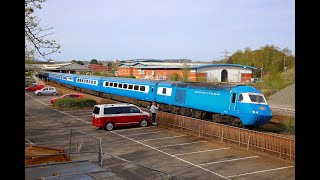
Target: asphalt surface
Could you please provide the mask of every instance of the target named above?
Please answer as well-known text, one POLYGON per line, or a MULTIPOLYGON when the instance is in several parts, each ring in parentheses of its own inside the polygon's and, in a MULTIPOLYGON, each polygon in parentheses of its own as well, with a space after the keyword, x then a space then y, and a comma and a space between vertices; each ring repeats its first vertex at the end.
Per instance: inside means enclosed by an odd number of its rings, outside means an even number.
POLYGON ((188 135, 156 126, 151 126, 144 128, 139 127, 119 128, 109 132, 97 128, 91 125, 91 110, 71 110, 61 111, 53 109, 48 101, 53 96, 36 96, 31 92, 25 94, 25 146, 32 144, 54 148, 61 148, 68 152, 70 148, 70 135, 72 131, 71 146, 71 150, 75 153, 70 155, 72 160, 88 160, 99 165, 98 156, 99 138, 102 138, 103 163, 103 167, 115 175, 108 179, 166 179, 173 176, 182 179, 258 179, 269 179, 280 180, 295 179, 295 172, 294 163, 279 160, 265 157, 262 155, 233 147, 227 144, 222 144, 218 142, 209 141, 200 137, 188 135), (79 131, 86 133, 82 135, 79 131))

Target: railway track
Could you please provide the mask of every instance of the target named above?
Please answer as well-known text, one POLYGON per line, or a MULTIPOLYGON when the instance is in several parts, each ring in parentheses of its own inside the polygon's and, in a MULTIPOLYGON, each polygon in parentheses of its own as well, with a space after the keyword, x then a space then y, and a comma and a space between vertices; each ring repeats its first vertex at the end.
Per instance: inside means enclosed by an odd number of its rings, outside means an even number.
MULTIPOLYGON (((294 138, 294 135, 285 135, 277 133, 275 133, 277 128, 278 125, 279 127, 279 123, 276 121, 270 121, 268 124, 268 128, 261 128, 253 129, 253 131, 261 132, 269 134, 276 135, 287 138, 294 138)), ((89 98, 91 98, 95 100, 99 103, 114 103, 121 102, 115 100, 107 99, 93 95, 84 92, 80 92, 82 93, 89 98)), ((59 93, 62 94, 78 92, 79 91, 73 90, 68 88, 52 82, 46 82, 45 84, 51 85, 55 86, 58 90, 59 93)), ((286 115, 286 114, 280 112, 293 112, 294 114, 294 109, 293 111, 287 110, 289 109, 271 107, 273 111, 275 109, 277 110, 273 113, 275 114, 279 114, 286 115)), ((172 115, 177 116, 177 117, 182 115, 173 114, 172 112, 172 115)), ((147 110, 143 107, 139 107, 142 108, 143 110, 147 110)), ((247 130, 244 128, 240 128, 245 130, 247 130)))
POLYGON ((284 115, 291 116, 295 117, 295 109, 284 108, 280 107, 270 106, 271 109, 273 114, 284 115))

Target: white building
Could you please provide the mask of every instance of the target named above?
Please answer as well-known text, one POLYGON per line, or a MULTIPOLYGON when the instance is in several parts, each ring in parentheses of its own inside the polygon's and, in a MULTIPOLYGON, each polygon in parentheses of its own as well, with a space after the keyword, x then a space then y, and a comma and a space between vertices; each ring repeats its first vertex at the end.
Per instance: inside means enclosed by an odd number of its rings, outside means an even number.
POLYGON ((252 77, 252 71, 258 69, 250 66, 241 65, 237 64, 206 64, 208 65, 193 66, 189 68, 191 68, 191 72, 202 73, 206 73, 207 78, 207 82, 232 82, 236 83, 245 82, 250 82, 252 77))

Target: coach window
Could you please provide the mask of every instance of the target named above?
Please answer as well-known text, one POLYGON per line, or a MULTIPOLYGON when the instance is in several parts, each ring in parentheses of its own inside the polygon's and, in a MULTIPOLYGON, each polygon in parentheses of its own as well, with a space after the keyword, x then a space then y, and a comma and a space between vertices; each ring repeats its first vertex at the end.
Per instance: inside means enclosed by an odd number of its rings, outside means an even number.
POLYGON ((123 84, 123 88, 126 89, 127 89, 128 85, 127 84, 123 84))
POLYGON ((109 82, 105 82, 105 86, 108 86, 109 84, 109 82))
POLYGON ((138 85, 134 85, 134 90, 139 90, 139 86, 138 85))
POLYGON ((145 86, 140 86, 140 91, 145 91, 145 86))
POLYGON ((239 101, 243 101, 243 96, 244 95, 240 94, 238 100, 239 101))
POLYGON ((116 83, 114 83, 114 87, 117 87, 118 84, 116 83))
POLYGON ((162 94, 166 94, 166 88, 163 88, 162 93, 162 94))
POLYGON ((129 85, 128 88, 129 89, 133 89, 133 85, 129 85))
POLYGON ((121 88, 122 88, 122 84, 119 83, 118 87, 121 88))
POLYGON ((113 85, 112 81, 111 83, 110 81, 109 86, 112 87, 113 85))

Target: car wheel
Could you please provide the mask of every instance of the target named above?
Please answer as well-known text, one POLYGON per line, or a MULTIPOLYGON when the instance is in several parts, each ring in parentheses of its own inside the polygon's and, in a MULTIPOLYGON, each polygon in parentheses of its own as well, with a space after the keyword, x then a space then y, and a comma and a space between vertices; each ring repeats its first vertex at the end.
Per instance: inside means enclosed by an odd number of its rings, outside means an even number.
POLYGON ((52 95, 55 96, 58 94, 55 92, 53 92, 52 95))
POLYGON ((145 127, 148 126, 148 121, 145 119, 144 119, 140 121, 140 125, 141 127, 145 127))
POLYGON ((40 96, 43 94, 41 93, 36 94, 39 96, 40 96))
POLYGON ((109 131, 113 130, 114 126, 112 122, 108 122, 105 126, 105 130, 109 131))

